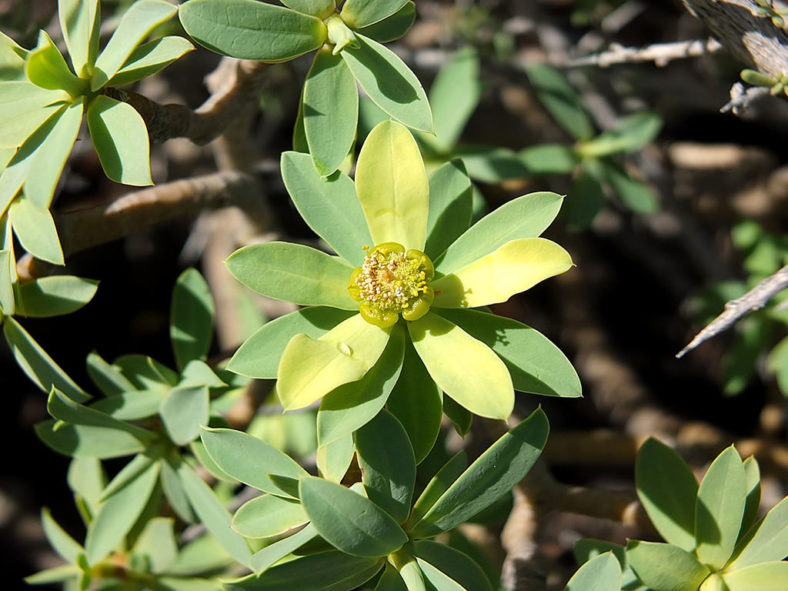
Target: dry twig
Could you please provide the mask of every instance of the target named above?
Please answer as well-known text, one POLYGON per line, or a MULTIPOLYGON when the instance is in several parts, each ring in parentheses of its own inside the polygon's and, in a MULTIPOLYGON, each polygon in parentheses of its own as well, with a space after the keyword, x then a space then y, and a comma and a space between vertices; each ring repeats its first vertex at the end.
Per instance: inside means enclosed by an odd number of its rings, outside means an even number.
POLYGON ((742 296, 726 303, 723 312, 695 336, 689 344, 675 355, 678 359, 702 343, 727 329, 748 312, 763 308, 770 299, 779 292, 788 287, 788 265, 786 265, 742 296))
POLYGON ((556 65, 567 67, 590 66, 606 67, 617 64, 644 62, 652 62, 661 67, 673 60, 689 58, 714 53, 722 49, 722 45, 714 39, 708 39, 655 44, 640 48, 626 47, 616 43, 612 43, 607 50, 601 53, 570 59, 556 65))

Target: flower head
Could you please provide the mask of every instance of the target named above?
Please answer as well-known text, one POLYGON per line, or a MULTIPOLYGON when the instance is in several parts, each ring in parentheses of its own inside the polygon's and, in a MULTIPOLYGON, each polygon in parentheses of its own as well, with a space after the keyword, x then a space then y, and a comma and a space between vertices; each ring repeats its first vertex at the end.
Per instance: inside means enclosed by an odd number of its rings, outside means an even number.
POLYGON ((538 236, 557 214, 562 198, 552 193, 537 193, 515 199, 470 227, 472 187, 460 163, 447 163, 428 179, 415 139, 405 127, 391 120, 379 124, 369 135, 359 155, 355 182, 340 172, 321 178, 308 154, 284 153, 282 163, 284 181, 303 219, 337 252, 337 257, 303 246, 276 242, 245 247, 227 259, 230 270, 242 283, 263 294, 309 307, 265 325, 239 349, 229 367, 250 377, 277 378, 277 392, 285 410, 304 407, 329 394, 346 398, 344 404, 362 406, 374 398, 370 419, 380 409, 401 372, 411 371, 404 351, 409 340, 419 362, 442 391, 472 413, 504 420, 512 411, 515 389, 568 396, 580 395, 575 373, 561 353, 543 337, 525 325, 474 309, 503 301, 549 277, 566 271, 573 264, 565 249, 538 236), (550 355, 553 367, 539 368, 529 354, 550 355))

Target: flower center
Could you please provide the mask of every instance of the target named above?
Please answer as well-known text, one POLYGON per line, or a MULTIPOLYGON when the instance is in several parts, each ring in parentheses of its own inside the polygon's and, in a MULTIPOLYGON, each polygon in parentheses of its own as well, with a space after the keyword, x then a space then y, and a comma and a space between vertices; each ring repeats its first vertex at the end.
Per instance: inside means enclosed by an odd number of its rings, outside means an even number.
POLYGON ((360 313, 366 321, 381 327, 389 327, 396 323, 400 314, 406 320, 413 321, 425 315, 434 299, 434 293, 429 284, 435 275, 432 261, 422 252, 414 249, 406 250, 402 245, 392 242, 380 244, 369 250, 362 265, 352 271, 348 285, 348 291, 355 300, 360 302, 360 313))

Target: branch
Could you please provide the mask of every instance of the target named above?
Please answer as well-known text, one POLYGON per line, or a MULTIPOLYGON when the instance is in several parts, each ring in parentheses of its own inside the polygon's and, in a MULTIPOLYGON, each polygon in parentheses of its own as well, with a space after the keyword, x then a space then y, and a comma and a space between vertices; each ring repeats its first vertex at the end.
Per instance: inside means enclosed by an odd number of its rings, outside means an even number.
MULTIPOLYGON (((258 181, 252 176, 234 171, 226 171, 168 183, 130 193, 107 204, 70 212, 54 214, 54 218, 64 255, 68 255, 124 237, 140 229, 174 218, 208 209, 244 204, 251 208, 260 192, 258 181)), ((28 254, 21 258, 18 265, 21 277, 31 278, 45 274, 48 267, 28 254)))
POLYGON ((616 43, 612 43, 607 50, 601 53, 566 60, 558 65, 566 67, 593 66, 604 67, 624 63, 652 62, 661 67, 673 60, 700 56, 717 52, 722 49, 722 45, 714 39, 697 40, 655 44, 640 48, 625 47, 616 43))
POLYGON ((727 329, 748 312, 763 308, 768 301, 779 292, 788 287, 788 265, 786 265, 742 296, 726 303, 723 312, 695 336, 689 344, 675 355, 678 359, 702 343, 727 329))
POLYGON ((151 143, 161 143, 174 137, 185 137, 197 144, 203 145, 218 137, 243 110, 244 105, 254 102, 260 91, 262 74, 268 65, 258 61, 223 58, 215 72, 209 75, 209 82, 218 78, 226 80, 200 107, 193 111, 186 106, 178 104, 162 105, 135 92, 112 88, 107 90, 106 95, 129 104, 135 108, 145 120, 151 143))
POLYGON ((766 96, 770 96, 770 89, 766 87, 747 87, 741 82, 735 82, 730 89, 730 94, 731 100, 719 110, 723 113, 731 112, 738 116, 751 107, 754 102, 759 99, 766 96))

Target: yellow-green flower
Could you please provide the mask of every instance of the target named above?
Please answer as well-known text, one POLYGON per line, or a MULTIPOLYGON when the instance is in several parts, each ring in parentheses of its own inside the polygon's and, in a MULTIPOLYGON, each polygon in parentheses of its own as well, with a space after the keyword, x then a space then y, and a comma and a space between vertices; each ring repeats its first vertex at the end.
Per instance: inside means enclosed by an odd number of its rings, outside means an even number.
MULTIPOLYGON (((428 374, 446 395, 474 414, 504 420, 512 412, 515 389, 575 397, 580 394, 575 374, 559 350, 528 326, 475 309, 499 302, 573 266, 569 254, 556 243, 537 237, 556 216, 562 198, 552 193, 537 193, 515 199, 469 228, 471 212, 470 182, 458 162, 447 164, 428 179, 416 142, 404 126, 388 120, 372 130, 359 155, 355 183, 341 172, 321 179, 307 154, 284 153, 282 166, 285 183, 304 220, 338 253, 336 257, 305 246, 278 242, 249 246, 234 253, 228 261, 229 270, 243 283, 262 294, 309 307, 265 325, 240 348, 229 365, 232 370, 252 377, 277 378, 276 391, 285 410, 306 407, 338 388, 362 381, 372 368, 384 363, 395 366, 393 382, 401 369, 406 332, 428 374), (552 361, 540 368, 546 355, 552 361)), ((348 404, 359 404, 365 393, 359 391, 348 404)), ((385 394, 371 416, 385 403, 385 394)))

